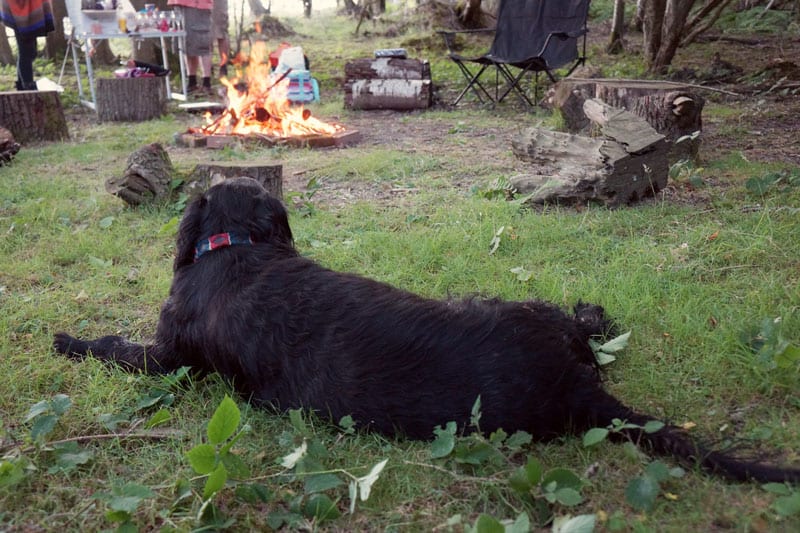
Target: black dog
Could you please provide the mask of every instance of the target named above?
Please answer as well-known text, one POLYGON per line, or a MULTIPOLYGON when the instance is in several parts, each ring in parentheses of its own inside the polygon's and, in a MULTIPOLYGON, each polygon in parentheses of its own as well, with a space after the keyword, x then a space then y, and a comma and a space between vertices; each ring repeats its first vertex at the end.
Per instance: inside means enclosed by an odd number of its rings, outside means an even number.
MULTIPOLYGON (((482 432, 524 430, 541 440, 610 424, 615 417, 641 426, 653 418, 631 410, 603 390, 588 337, 602 333, 606 324, 601 307, 580 303, 572 316, 549 304, 536 301, 516 302, 489 300, 440 301, 423 298, 359 276, 330 271, 297 254, 284 207, 254 180, 236 177, 212 188, 188 207, 179 229, 172 287, 162 310, 154 344, 143 346, 113 335, 85 342, 63 333, 55 335, 55 350, 78 359, 86 355, 148 372, 168 372, 185 365, 224 375, 245 398, 282 409, 306 407, 337 420, 348 414, 362 427, 413 438, 431 438, 434 427, 455 420, 463 430, 468 427, 472 405, 480 395, 482 432)), ((739 480, 751 478, 762 481, 800 481, 800 470, 778 468, 738 459, 700 447, 675 426, 668 426, 655 433, 627 429, 626 436, 648 444, 652 450, 695 462, 708 469, 739 480)))

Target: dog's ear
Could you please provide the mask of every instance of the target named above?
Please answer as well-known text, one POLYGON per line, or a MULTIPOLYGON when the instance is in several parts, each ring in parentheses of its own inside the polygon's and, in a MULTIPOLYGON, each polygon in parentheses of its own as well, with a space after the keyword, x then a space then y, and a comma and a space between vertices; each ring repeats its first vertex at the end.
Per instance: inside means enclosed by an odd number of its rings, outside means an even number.
POLYGON ((266 192, 259 196, 259 206, 256 217, 252 221, 251 236, 255 242, 266 242, 276 244, 281 244, 291 246, 293 245, 293 236, 289 225, 287 212, 281 201, 273 197, 266 192))
POLYGON ((179 268, 194 263, 195 248, 200 237, 200 225, 202 217, 202 212, 207 202, 205 196, 201 196, 187 206, 180 224, 176 241, 176 254, 173 266, 173 271, 177 271, 179 268))

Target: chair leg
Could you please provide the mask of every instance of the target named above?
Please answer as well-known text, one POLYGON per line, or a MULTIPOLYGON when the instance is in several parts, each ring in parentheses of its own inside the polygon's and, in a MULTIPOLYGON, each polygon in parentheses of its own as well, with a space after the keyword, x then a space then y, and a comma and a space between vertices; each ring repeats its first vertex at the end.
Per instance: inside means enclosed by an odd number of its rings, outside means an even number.
POLYGON ((523 104, 526 104, 532 108, 536 106, 530 99, 520 85, 521 78, 529 71, 522 68, 516 76, 513 75, 507 66, 498 64, 497 67, 505 78, 507 83, 507 87, 504 93, 499 98, 496 102, 501 102, 511 91, 515 92, 518 96, 523 104))
POLYGON ((485 103, 481 93, 487 98, 489 102, 495 101, 492 97, 480 82, 479 78, 484 73, 488 66, 489 65, 482 65, 478 72, 474 74, 461 62, 456 62, 462 73, 464 75, 468 82, 467 86, 462 90, 454 101, 452 105, 456 106, 471 88, 481 104, 485 103))

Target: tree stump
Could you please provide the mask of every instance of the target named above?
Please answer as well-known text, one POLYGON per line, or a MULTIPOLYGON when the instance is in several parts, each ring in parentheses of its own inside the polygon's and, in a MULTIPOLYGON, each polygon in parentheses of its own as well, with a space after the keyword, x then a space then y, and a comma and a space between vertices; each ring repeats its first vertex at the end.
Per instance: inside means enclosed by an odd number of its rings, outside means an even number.
POLYGON ((679 139, 689 136, 702 130, 702 120, 701 116, 705 101, 702 97, 678 83, 643 80, 621 80, 566 78, 557 83, 551 95, 551 102, 555 108, 560 110, 568 130, 577 133, 586 131, 591 122, 584 112, 583 103, 592 98, 596 98, 611 106, 627 110, 644 119, 658 132, 664 135, 673 143, 675 159, 686 157, 696 158, 699 150, 700 139, 696 136, 676 144, 679 139))
POLYGON ((534 173, 513 177, 510 181, 519 193, 530 194, 532 203, 554 203, 575 204, 593 201, 616 207, 632 203, 644 197, 651 196, 666 186, 668 177, 670 142, 643 119, 627 111, 609 106, 596 99, 586 101, 584 105, 585 114, 600 130, 602 137, 596 138, 535 128, 528 130, 512 142, 512 150, 517 157, 535 164, 534 173))
POLYGON ((0 166, 10 162, 21 147, 15 140, 10 131, 4 128, 0 127, 0 166))
POLYGON ((180 190, 192 197, 198 196, 210 187, 219 183, 226 179, 243 176, 250 177, 256 180, 273 196, 277 198, 282 198, 282 165, 268 165, 237 163, 215 163, 211 164, 197 164, 194 169, 180 190))
POLYGON ((56 141, 69 138, 69 132, 62 105, 58 93, 54 91, 14 91, 12 92, 0 92, 0 125, 9 130, 17 141, 24 144, 30 141, 56 141))
POLYGON ((345 107, 353 109, 387 109, 402 110, 425 109, 431 106, 432 98, 432 86, 429 62, 423 60, 384 57, 373 59, 358 59, 345 63, 345 81, 344 85, 345 107))
POLYGON ((173 177, 173 166, 167 153, 159 143, 153 143, 137 150, 129 156, 125 170, 122 176, 109 178, 105 183, 106 191, 119 197, 131 206, 136 206, 148 201, 164 198, 169 194, 173 177))
POLYGON ((164 78, 160 77, 140 77, 136 78, 97 78, 96 83, 96 110, 100 121, 124 121, 137 122, 157 118, 166 113, 167 96, 164 78))

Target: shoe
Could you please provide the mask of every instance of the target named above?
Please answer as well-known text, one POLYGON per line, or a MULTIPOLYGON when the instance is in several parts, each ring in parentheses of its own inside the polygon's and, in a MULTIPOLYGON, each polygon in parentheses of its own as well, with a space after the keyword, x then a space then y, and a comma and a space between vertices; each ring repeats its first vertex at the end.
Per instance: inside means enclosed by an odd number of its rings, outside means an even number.
POLYGON ((219 76, 222 77, 227 77, 228 74, 227 69, 227 63, 219 66, 219 76))

